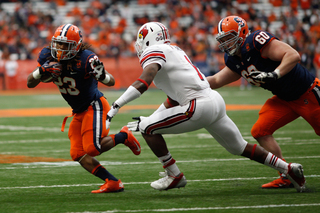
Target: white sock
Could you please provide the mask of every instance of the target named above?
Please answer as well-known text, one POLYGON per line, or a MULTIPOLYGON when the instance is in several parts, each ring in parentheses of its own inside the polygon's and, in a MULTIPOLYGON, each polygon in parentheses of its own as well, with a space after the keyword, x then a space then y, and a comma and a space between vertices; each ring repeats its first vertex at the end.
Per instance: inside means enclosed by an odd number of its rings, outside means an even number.
POLYGON ((269 152, 265 160, 264 164, 279 171, 281 173, 287 174, 288 170, 288 163, 287 163, 281 159, 277 157, 273 154, 269 152))
POLYGON ((175 177, 179 175, 180 173, 180 171, 170 153, 169 151, 165 156, 159 157, 159 161, 162 163, 163 167, 167 172, 168 175, 171 176, 175 176, 175 177))

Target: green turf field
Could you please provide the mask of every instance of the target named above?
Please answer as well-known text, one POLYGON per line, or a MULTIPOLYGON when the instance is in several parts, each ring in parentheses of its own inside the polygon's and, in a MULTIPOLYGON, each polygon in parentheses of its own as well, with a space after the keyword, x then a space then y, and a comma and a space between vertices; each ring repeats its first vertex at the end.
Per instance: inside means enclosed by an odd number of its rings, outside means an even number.
MULTIPOLYGON (((307 192, 298 194, 295 189, 260 189, 261 185, 272 180, 277 177, 277 172, 268 167, 239 156, 233 156, 223 149, 207 132, 203 130, 177 135, 169 135, 165 136, 171 154, 177 160, 177 164, 188 180, 188 185, 184 188, 160 192, 151 188, 150 183, 159 178, 158 172, 163 171, 161 164, 148 147, 139 133, 135 133, 136 137, 141 141, 142 154, 136 157, 128 148, 121 144, 97 157, 107 169, 124 183, 125 191, 120 193, 104 194, 90 194, 91 190, 97 189, 103 182, 83 169, 75 162, 70 161, 54 162, 8 163, 0 164, 0 213, 25 212, 96 212, 229 212, 258 213, 281 212, 320 212, 320 139, 303 119, 298 119, 279 130, 274 135, 281 147, 286 160, 303 164, 307 183, 307 192)), ((69 159, 69 144, 67 132, 71 118, 67 123, 65 133, 60 131, 61 124, 64 116, 53 116, 49 117, 24 117, 0 118, 0 156, 24 156, 69 159)), ((66 107, 67 105, 58 93, 51 94, 0 96, 0 109, 21 108, 56 107, 66 107)), ((240 91, 238 87, 227 87, 218 90, 224 98, 227 104, 263 104, 267 98, 271 97, 270 93, 259 88, 254 88, 249 91, 240 91)), ((233 119, 248 142, 256 143, 250 134, 251 127, 258 117, 258 109, 248 111, 227 111, 228 115, 233 119)), ((135 110, 124 113, 120 110, 119 114, 114 118, 111 124, 111 133, 115 133, 134 116, 151 114, 153 110, 135 110)), ((151 89, 129 105, 156 104, 161 104, 165 99, 164 93, 151 89)), ((104 91, 111 104, 124 91, 104 91)))

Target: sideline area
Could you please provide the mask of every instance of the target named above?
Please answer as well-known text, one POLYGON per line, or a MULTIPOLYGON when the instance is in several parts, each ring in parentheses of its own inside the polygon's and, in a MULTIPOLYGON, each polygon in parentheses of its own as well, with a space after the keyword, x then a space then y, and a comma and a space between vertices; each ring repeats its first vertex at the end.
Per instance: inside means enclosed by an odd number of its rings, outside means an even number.
MULTIPOLYGON (((4 109, 0 110, 0 117, 24 117, 43 116, 63 116, 68 115, 72 113, 72 111, 70 107, 56 107, 54 108, 35 108, 13 109, 4 109)), ((127 105, 122 107, 119 113, 123 113, 132 110, 158 109, 159 105, 127 105)), ((258 110, 263 106, 261 105, 226 105, 227 112, 229 110, 258 110)))

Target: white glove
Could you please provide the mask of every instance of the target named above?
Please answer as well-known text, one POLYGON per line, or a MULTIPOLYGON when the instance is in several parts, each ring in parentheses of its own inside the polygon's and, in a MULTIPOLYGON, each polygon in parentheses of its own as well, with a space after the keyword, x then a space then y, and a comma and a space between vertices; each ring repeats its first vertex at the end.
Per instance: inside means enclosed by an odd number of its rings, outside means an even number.
POLYGON ((147 117, 141 116, 137 117, 133 117, 132 119, 136 120, 137 121, 128 122, 127 126, 129 130, 133 132, 140 131, 139 129, 139 125, 142 120, 146 118, 147 117))
POLYGON ((111 121, 111 120, 118 112, 120 108, 117 104, 113 103, 111 108, 109 112, 107 114, 106 125, 106 129, 109 129, 111 121))
POLYGON ((249 74, 249 75, 255 82, 260 83, 270 83, 275 81, 280 78, 280 73, 275 71, 271 72, 254 71, 249 74))
POLYGON ((106 75, 103 63, 97 58, 93 58, 95 59, 90 62, 91 64, 91 68, 92 66, 93 71, 89 72, 90 74, 94 76, 96 80, 100 80, 100 81, 104 80, 106 75))

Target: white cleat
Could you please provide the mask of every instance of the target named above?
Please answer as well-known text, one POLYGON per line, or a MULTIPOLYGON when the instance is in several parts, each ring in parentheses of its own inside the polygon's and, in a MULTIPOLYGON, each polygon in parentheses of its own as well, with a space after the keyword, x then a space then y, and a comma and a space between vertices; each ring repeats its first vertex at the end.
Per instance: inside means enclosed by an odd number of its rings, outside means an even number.
POLYGON ((165 177, 161 178, 158 180, 151 183, 151 187, 153 187, 153 188, 161 191, 164 190, 168 190, 174 188, 186 187, 187 181, 183 173, 180 173, 179 176, 175 177, 167 175, 165 172, 160 172, 160 176, 164 176, 165 177))
POLYGON ((301 192, 305 191, 305 178, 303 174, 303 166, 300 164, 294 163, 290 163, 288 166, 288 171, 287 176, 289 179, 293 184, 297 191, 297 192, 301 192))

